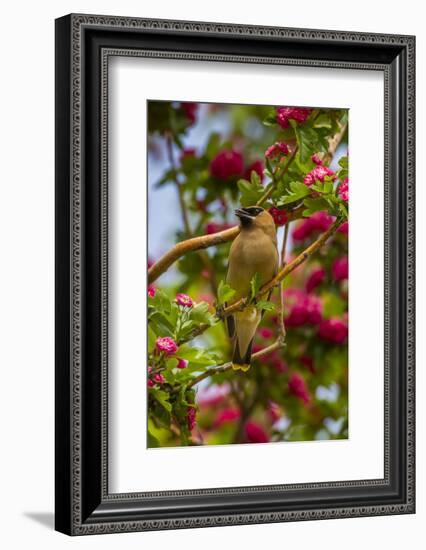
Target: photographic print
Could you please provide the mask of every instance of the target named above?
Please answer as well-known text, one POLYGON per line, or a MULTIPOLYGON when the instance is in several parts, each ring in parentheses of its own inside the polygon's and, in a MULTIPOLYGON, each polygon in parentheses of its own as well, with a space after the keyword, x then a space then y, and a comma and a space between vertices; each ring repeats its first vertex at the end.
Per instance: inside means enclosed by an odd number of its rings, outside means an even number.
POLYGON ((148 101, 148 332, 147 369, 148 414, 147 447, 166 447, 348 439, 348 204, 349 195, 348 148, 348 109, 224 104, 171 101, 148 101))

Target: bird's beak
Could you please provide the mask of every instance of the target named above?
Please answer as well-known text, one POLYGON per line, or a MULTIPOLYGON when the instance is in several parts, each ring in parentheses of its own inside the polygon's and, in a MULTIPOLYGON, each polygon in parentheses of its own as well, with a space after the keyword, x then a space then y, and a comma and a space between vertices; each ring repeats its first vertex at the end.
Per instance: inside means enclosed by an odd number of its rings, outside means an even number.
POLYGON ((242 223, 246 222, 246 223, 250 222, 255 218, 249 214, 246 210, 245 208, 239 208, 235 210, 236 217, 240 218, 240 219, 242 223))

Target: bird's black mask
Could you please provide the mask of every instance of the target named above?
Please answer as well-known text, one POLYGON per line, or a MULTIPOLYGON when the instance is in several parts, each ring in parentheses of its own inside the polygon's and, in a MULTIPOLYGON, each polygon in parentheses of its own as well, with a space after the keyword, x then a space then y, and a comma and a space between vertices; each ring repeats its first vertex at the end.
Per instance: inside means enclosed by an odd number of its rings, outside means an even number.
POLYGON ((247 227, 251 225, 256 216, 263 212, 263 208, 259 207, 247 207, 243 208, 239 208, 234 211, 236 215, 240 220, 242 226, 247 227))

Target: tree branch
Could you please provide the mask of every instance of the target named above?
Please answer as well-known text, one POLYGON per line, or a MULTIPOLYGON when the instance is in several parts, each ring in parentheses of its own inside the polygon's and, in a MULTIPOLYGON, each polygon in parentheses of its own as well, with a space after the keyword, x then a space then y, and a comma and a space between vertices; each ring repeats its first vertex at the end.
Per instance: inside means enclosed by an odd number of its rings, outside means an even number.
MULTIPOLYGON (((232 368, 232 362, 228 362, 221 365, 208 369, 197 377, 192 380, 188 386, 190 388, 197 384, 206 378, 213 375, 226 372, 232 368)), ((257 352, 252 355, 252 360, 256 360, 283 347, 285 344, 280 336, 274 343, 267 347, 257 352)))
MULTIPOLYGON (((207 235, 203 235, 182 241, 178 243, 162 256, 148 271, 148 284, 151 284, 175 262, 181 257, 190 252, 199 250, 225 243, 234 240, 240 231, 240 227, 237 225, 229 229, 219 232, 207 235)), ((292 220, 301 219, 303 211, 305 207, 299 208, 288 214, 288 219, 292 220)))
MULTIPOLYGON (((259 298, 266 294, 276 286, 290 273, 305 261, 310 256, 318 250, 338 228, 342 222, 339 218, 330 226, 330 228, 326 231, 291 262, 284 266, 273 279, 261 287, 256 297, 259 298)), ((247 298, 242 298, 221 311, 221 318, 223 318, 238 311, 243 310, 247 303, 247 298)))

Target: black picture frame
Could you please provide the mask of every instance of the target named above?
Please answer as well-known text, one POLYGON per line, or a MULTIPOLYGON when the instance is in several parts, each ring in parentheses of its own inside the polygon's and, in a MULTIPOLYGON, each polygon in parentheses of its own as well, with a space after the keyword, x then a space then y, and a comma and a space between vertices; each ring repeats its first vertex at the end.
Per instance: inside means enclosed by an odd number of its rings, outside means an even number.
POLYGON ((415 513, 414 391, 414 271, 415 37, 407 36, 194 22, 71 14, 56 20, 56 431, 56 530, 72 535, 79 535, 133 531, 415 513), (384 479, 218 489, 119 494, 108 494, 107 449, 107 406, 108 398, 107 361, 107 195, 106 130, 108 107, 106 90, 109 55, 136 55, 149 57, 254 63, 268 63, 383 71, 385 84, 385 196, 385 387, 384 479))

